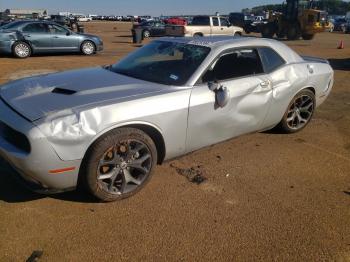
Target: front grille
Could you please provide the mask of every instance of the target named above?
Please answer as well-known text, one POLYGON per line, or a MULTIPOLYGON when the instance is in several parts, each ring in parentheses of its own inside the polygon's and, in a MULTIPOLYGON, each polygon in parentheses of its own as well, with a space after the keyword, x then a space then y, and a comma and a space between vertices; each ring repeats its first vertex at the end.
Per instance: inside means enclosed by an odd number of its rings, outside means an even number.
POLYGON ((30 143, 27 137, 23 134, 15 130, 9 126, 4 123, 0 121, 0 133, 1 137, 9 143, 14 146, 18 149, 25 152, 26 153, 30 153, 31 149, 30 143))

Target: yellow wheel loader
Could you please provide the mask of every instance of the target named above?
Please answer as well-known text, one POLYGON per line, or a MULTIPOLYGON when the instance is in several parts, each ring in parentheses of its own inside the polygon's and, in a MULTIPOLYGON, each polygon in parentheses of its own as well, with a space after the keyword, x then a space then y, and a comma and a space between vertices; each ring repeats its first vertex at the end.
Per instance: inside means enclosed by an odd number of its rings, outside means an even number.
POLYGON ((324 32, 330 29, 331 25, 328 21, 326 12, 316 9, 313 5, 314 1, 287 0, 283 7, 283 13, 277 13, 269 12, 267 23, 261 26, 260 31, 263 38, 273 38, 275 34, 279 38, 283 38, 287 37, 288 40, 296 40, 301 37, 305 40, 311 40, 316 33, 324 32))

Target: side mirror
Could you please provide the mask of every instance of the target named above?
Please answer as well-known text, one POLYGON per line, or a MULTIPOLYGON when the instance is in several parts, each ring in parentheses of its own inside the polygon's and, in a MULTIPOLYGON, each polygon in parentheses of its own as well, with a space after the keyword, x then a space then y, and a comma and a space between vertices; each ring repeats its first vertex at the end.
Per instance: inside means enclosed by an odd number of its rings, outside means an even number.
POLYGON ((71 32, 69 31, 67 31, 66 36, 72 35, 71 34, 71 32))
POLYGON ((229 23, 228 22, 227 27, 231 27, 232 25, 233 24, 229 23))
POLYGON ((216 104, 220 107, 222 108, 226 106, 229 103, 230 99, 230 95, 228 89, 225 87, 220 87, 216 92, 215 96, 216 100, 216 104))
POLYGON ((219 87, 219 84, 217 82, 211 81, 209 82, 208 83, 208 87, 211 91, 215 92, 219 87))

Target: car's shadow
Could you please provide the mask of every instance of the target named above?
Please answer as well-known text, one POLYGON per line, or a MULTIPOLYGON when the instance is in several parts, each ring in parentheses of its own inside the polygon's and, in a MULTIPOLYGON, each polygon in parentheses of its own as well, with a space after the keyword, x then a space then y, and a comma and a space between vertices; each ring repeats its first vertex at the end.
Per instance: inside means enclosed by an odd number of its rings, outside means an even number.
POLYGON ((330 64, 334 70, 350 71, 350 58, 338 59, 334 59, 332 58, 327 60, 331 63, 330 64))
POLYGON ((7 163, 0 159, 0 201, 3 201, 7 203, 17 203, 28 202, 42 199, 47 198, 52 198, 56 199, 70 202, 91 203, 97 203, 98 201, 94 198, 82 190, 78 190, 74 191, 50 195, 44 195, 35 193, 31 191, 24 186, 15 179, 15 172, 7 163))

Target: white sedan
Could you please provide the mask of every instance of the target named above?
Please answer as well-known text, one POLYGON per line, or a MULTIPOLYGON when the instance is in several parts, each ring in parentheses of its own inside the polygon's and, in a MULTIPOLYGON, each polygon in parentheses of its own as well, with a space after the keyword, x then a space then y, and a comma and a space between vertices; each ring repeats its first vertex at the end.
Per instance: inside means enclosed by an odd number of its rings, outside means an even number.
POLYGON ((112 201, 128 197, 139 191, 149 180, 156 165, 164 161, 225 140, 244 134, 266 130, 276 127, 287 134, 302 130, 310 121, 315 110, 330 94, 333 84, 333 71, 326 60, 300 56, 284 44, 273 40, 253 38, 215 37, 204 38, 162 38, 144 46, 114 65, 77 70, 29 78, 6 84, 0 88, 0 154, 18 170, 22 177, 44 190, 56 192, 75 188, 80 182, 96 197, 105 201, 112 201))

